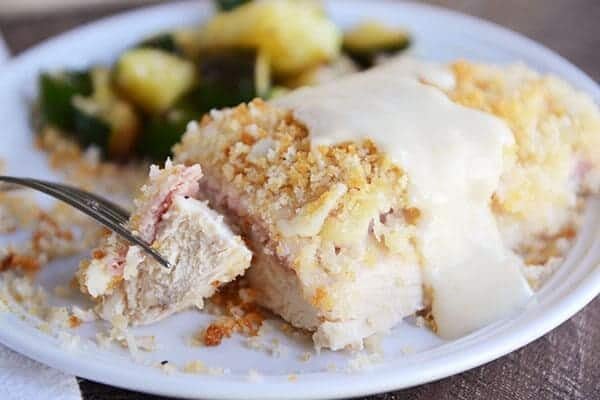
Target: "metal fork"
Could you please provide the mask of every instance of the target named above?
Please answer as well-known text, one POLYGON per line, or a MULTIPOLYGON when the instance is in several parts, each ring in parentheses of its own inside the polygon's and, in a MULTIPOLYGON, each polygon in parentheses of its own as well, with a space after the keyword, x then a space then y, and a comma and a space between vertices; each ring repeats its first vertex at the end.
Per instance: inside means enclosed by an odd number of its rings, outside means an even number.
POLYGON ((106 199, 78 188, 63 184, 28 178, 23 178, 0 175, 0 181, 10 184, 0 186, 0 190, 11 190, 14 185, 24 186, 39 191, 64 202, 74 207, 95 220, 112 231, 118 234, 131 243, 141 247, 163 266, 168 268, 172 265, 165 259, 148 243, 131 232, 127 227, 127 223, 129 219, 129 213, 121 207, 106 199))

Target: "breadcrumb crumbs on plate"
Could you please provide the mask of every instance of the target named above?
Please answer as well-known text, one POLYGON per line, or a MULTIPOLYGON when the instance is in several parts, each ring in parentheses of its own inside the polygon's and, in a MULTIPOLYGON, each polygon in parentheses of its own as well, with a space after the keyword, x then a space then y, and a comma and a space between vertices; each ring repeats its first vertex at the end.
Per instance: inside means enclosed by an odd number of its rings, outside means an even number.
POLYGON ((383 355, 383 345, 382 347, 383 335, 381 334, 374 334, 364 339, 364 343, 365 349, 368 353, 373 354, 378 354, 383 355))
POLYGON ((183 372, 193 374, 204 374, 208 372, 208 368, 206 367, 204 363, 199 360, 195 360, 186 364, 183 369, 183 372))
POLYGON ((200 347, 204 346, 203 337, 203 330, 202 330, 198 332, 185 338, 185 344, 189 347, 200 347))
POLYGON ((255 291, 245 286, 247 284, 243 279, 239 279, 221 288, 208 300, 214 315, 214 310, 218 310, 216 319, 203 330, 192 338, 191 344, 200 342, 206 346, 219 346, 224 339, 231 337, 233 333, 237 333, 252 337, 258 335, 265 319, 264 311, 254 302, 256 295, 255 291))
POLYGON ((198 360, 194 360, 187 363, 183 368, 183 372, 191 374, 201 374, 213 376, 222 376, 230 373, 231 370, 220 367, 209 367, 205 365, 202 361, 198 360))
POLYGON ((346 371, 351 373, 364 371, 370 369, 383 361, 383 355, 375 353, 371 354, 368 354, 364 352, 360 352, 348 361, 346 371))
POLYGON ((29 275, 34 275, 38 272, 40 268, 40 264, 39 260, 32 256, 24 254, 19 254, 13 250, 9 250, 7 254, 3 255, 2 259, 0 261, 0 272, 5 271, 11 269, 16 269, 20 270, 29 275))
MULTIPOLYGON (((79 212, 63 204, 58 203, 48 211, 41 210, 37 205, 33 208, 29 207, 20 211, 30 217, 33 221, 21 222, 17 229, 30 229, 31 232, 28 239, 17 244, 9 245, 0 249, 0 271, 12 269, 20 271, 33 276, 43 267, 52 260, 78 254, 85 250, 100 237, 101 230, 97 224, 89 219, 82 219, 79 212)), ((23 203, 27 202, 27 197, 20 196, 19 200, 23 203)), ((0 208, 4 199, 0 195, 0 208)))
POLYGON ((50 324, 46 322, 42 322, 36 326, 36 330, 37 329, 42 332, 51 335, 53 330, 50 324))
POLYGON ((261 350, 264 346, 263 342, 262 341, 259 337, 248 337, 244 342, 244 344, 247 348, 255 350, 261 350))
POLYGON ((205 346, 216 346, 220 345, 223 339, 231 337, 234 329, 235 319, 228 317, 223 317, 212 323, 207 327, 200 333, 200 337, 202 342, 205 346))
POLYGON ((268 352, 272 357, 279 358, 286 355, 288 351, 287 347, 286 347, 280 343, 279 339, 274 338, 270 341, 270 345, 266 348, 268 352))
POLYGON ((262 381, 263 381, 264 378, 262 374, 260 374, 257 370, 253 369, 249 369, 247 375, 247 380, 252 383, 258 383, 262 381))
POLYGON ((1 274, 0 285, 0 295, 12 311, 19 315, 27 314, 43 320, 48 315, 49 309, 47 302, 48 295, 41 286, 37 285, 29 278, 25 276, 19 276, 13 271, 6 271, 1 274))
POLYGON ((65 298, 70 298, 73 293, 73 292, 70 286, 64 285, 60 284, 62 285, 58 285, 53 288, 53 294, 58 297, 65 298))
POLYGON ((67 307, 50 307, 48 312, 44 319, 53 327, 66 328, 70 326, 70 316, 67 307))
POLYGON ((139 349, 147 352, 151 352, 155 351, 158 347, 157 340, 156 342, 156 337, 153 335, 146 335, 142 336, 134 336, 134 338, 139 349))
POLYGON ((0 191, 0 233, 10 233, 15 231, 20 228, 29 228, 35 220, 38 214, 41 210, 34 197, 32 192, 21 190, 15 190, 4 192, 0 191))
POLYGON ((305 362, 306 362, 310 361, 312 357, 312 353, 308 352, 303 352, 299 357, 300 361, 305 362))
POLYGON ((288 349, 286 346, 282 345, 278 338, 274 338, 268 341, 261 340, 261 336, 248 337, 244 342, 245 347, 252 350, 261 351, 275 358, 279 358, 288 354, 288 349))
POLYGON ((54 128, 45 127, 36 138, 36 146, 48 154, 49 164, 51 168, 63 174, 66 181, 87 190, 91 190, 99 194, 107 196, 126 207, 131 205, 132 196, 147 178, 148 163, 138 161, 124 164, 102 160, 98 149, 91 147, 86 150, 81 149, 77 143, 54 128))
POLYGON ((113 341, 117 343, 123 348, 127 349, 135 361, 139 361, 139 350, 147 352, 154 352, 157 348, 156 337, 152 335, 144 335, 136 336, 129 330, 126 318, 122 316, 116 316, 111 319, 111 328, 109 329, 107 334, 96 334, 96 341, 104 347, 106 347, 113 341))
POLYGON ((66 307, 53 307, 48 304, 48 295, 44 288, 36 283, 28 276, 20 276, 11 271, 0 274, 0 304, 6 305, 7 309, 24 319, 34 317, 41 321, 35 325, 38 330, 45 333, 56 337, 59 342, 59 345, 69 351, 74 349, 81 343, 81 337, 75 334, 69 333, 66 329, 75 327, 74 324, 79 324, 80 320, 68 311, 70 310, 66 307), (14 306, 10 306, 11 302, 14 306))
POLYGON ((82 320, 77 317, 74 315, 70 315, 69 318, 69 327, 73 329, 77 328, 82 325, 82 320))
POLYGON ((71 305, 71 314, 79 319, 80 321, 85 322, 90 322, 95 321, 99 318, 93 309, 89 309, 85 310, 75 305, 71 305))
POLYGON ((102 332, 97 332, 95 336, 95 341, 97 345, 101 348, 105 349, 109 348, 113 340, 108 333, 102 332))
MULTIPOLYGON (((133 360, 139 363, 143 362, 139 351, 152 352, 158 350, 158 344, 154 335, 135 335, 128 329, 126 320, 119 315, 111 320, 111 326, 108 330, 97 332, 95 336, 95 343, 101 348, 105 349, 109 348, 112 343, 116 343, 122 348, 127 349, 133 360)), ((84 311, 84 313, 93 313, 92 310, 84 311)), ((94 313, 94 319, 97 319, 94 313)))
POLYGON ((0 298, 0 312, 9 312, 10 310, 4 299, 0 298))

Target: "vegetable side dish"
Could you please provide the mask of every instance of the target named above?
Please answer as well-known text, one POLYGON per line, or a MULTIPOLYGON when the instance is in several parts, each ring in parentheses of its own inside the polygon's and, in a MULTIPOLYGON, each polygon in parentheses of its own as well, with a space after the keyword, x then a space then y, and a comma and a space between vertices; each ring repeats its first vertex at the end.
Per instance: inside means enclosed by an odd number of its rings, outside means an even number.
POLYGON ((344 34, 327 17, 318 2, 305 0, 261 1, 223 1, 216 2, 221 11, 200 27, 163 32, 142 42, 123 53, 112 67, 95 66, 87 70, 62 70, 42 73, 39 79, 39 108, 40 132, 50 126, 76 141, 83 148, 97 146, 105 159, 124 160, 142 158, 161 161, 170 154, 172 146, 178 142, 188 122, 197 119, 212 109, 238 105, 256 98, 271 99, 299 86, 314 85, 372 66, 378 57, 394 54, 407 48, 410 42, 408 34, 403 30, 373 21, 365 21, 344 34))

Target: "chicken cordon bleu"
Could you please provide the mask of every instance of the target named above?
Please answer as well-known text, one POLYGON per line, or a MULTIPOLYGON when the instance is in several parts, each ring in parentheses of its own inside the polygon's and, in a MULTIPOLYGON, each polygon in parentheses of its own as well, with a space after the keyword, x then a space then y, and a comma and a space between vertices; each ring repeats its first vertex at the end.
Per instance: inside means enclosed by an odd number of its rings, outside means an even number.
POLYGON ((135 209, 127 225, 131 230, 149 243, 172 265, 169 269, 161 265, 138 246, 132 245, 113 233, 106 236, 101 245, 94 251, 91 259, 82 263, 77 275, 82 290, 97 301, 97 312, 102 318, 110 321, 117 317, 125 317, 128 323, 134 325, 145 324, 157 321, 175 312, 194 307, 202 308, 204 299, 212 295, 219 286, 233 280, 249 266, 252 255, 239 236, 235 235, 224 222, 223 218, 197 199, 202 172, 199 165, 173 165, 167 160, 164 170, 152 165, 148 183, 142 187, 140 197, 135 200, 135 209))
POLYGON ((400 60, 314 88, 304 88, 268 103, 258 100, 235 108, 210 112, 199 124, 191 123, 181 142, 174 148, 175 160, 186 165, 201 164, 205 175, 200 182, 200 194, 241 229, 255 257, 245 276, 260 294, 258 301, 294 325, 312 331, 316 346, 334 349, 362 346, 363 338, 388 330, 405 317, 420 311, 429 318, 432 327, 442 338, 456 338, 523 307, 533 292, 526 272, 529 265, 542 266, 565 251, 559 240, 570 237, 576 226, 579 194, 599 192, 600 178, 600 113, 591 99, 555 78, 540 76, 522 66, 496 67, 460 62, 445 66, 400 60))

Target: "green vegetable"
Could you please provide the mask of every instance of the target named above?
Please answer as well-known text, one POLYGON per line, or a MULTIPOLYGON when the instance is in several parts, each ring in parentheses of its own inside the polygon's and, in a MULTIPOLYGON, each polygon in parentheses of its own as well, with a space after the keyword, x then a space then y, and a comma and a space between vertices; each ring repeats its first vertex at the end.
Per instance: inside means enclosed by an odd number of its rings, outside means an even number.
POLYGON ((182 108, 177 108, 167 112, 165 115, 151 117, 146 123, 144 127, 144 133, 139 142, 137 150, 139 155, 161 162, 167 157, 171 155, 171 148, 178 142, 185 131, 189 121, 199 118, 203 114, 200 112, 196 112, 182 108))
POLYGON ((271 83, 269 63, 263 55, 255 50, 236 50, 204 55, 199 64, 201 80, 198 89, 188 96, 187 103, 195 103, 197 108, 206 112, 213 108, 219 108, 233 106, 249 101, 257 97, 267 98, 270 90, 271 83))
POLYGON ((169 53, 176 54, 180 54, 181 52, 174 35, 175 34, 167 32, 148 38, 140 43, 135 47, 142 48, 152 48, 165 51, 169 53))
POLYGON ((377 56, 383 54, 394 54, 407 48, 410 44, 410 38, 407 32, 401 29, 396 29, 388 27, 378 22, 372 21, 368 21, 360 24, 344 34, 343 43, 343 50, 355 61, 363 67, 367 68, 373 65, 377 56))
POLYGON ((238 105, 243 102, 247 102, 257 97, 267 97, 270 92, 270 73, 269 64, 265 58, 256 51, 249 49, 245 50, 236 50, 204 55, 199 63, 200 77, 199 84, 183 96, 165 113, 152 115, 144 126, 144 131, 137 148, 139 155, 156 160, 163 160, 171 154, 171 149, 180 139, 184 132, 189 121, 198 119, 205 113, 214 108, 220 108, 238 105))
POLYGON ((234 50, 204 55, 199 63, 200 77, 198 85, 180 98, 169 110, 162 114, 151 116, 145 125, 143 134, 138 145, 138 154, 156 160, 162 160, 171 154, 171 149, 180 139, 189 121, 198 119, 205 113, 212 109, 233 106, 249 101, 257 97, 267 97, 270 91, 270 82, 269 65, 266 59, 254 50, 234 50))
POLYGON ((94 144, 100 148, 104 155, 110 158, 125 158, 131 155, 139 132, 140 123, 139 118, 131 105, 118 97, 111 88, 110 70, 102 68, 92 69, 91 76, 94 90, 91 96, 87 97, 76 95, 72 100, 74 111, 72 135, 84 147, 94 144))
POLYGON ((74 109, 74 137, 81 146, 85 148, 91 145, 96 145, 105 153, 107 153, 110 134, 110 125, 101 117, 99 108, 95 102, 91 99, 77 96, 73 99, 74 109))
POLYGON ((51 73, 53 74, 45 73, 41 74, 39 80, 39 97, 41 116, 44 123, 51 124, 61 129, 66 130, 73 129, 73 125, 74 109, 71 102, 73 97, 76 95, 88 96, 92 91, 92 85, 90 76, 87 71, 68 71, 70 72, 51 73))
POLYGON ((192 62, 161 50, 149 48, 139 48, 130 50, 123 54, 119 60, 115 69, 115 81, 118 88, 124 96, 150 114, 159 114, 170 108, 180 96, 192 88, 198 79, 195 66, 192 62))
POLYGON ((240 6, 251 1, 252 0, 215 0, 215 1, 217 8, 223 11, 228 11, 240 6))
POLYGON ((111 134, 108 146, 108 153, 109 157, 114 158, 125 159, 132 155, 139 135, 141 126, 140 119, 131 105, 125 101, 117 100, 106 112, 105 117, 111 127, 111 134))

